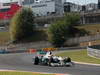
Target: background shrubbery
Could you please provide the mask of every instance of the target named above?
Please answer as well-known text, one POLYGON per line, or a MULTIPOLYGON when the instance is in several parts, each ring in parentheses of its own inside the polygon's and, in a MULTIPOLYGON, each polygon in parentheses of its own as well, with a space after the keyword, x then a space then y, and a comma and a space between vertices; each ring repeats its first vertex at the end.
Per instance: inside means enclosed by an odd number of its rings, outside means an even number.
POLYGON ((34 26, 34 15, 32 11, 30 10, 32 9, 26 8, 22 8, 22 9, 18 11, 14 17, 12 19, 10 26, 10 30, 11 40, 15 42, 17 42, 25 39, 31 36, 32 36, 34 31, 33 32, 34 26))
POLYGON ((71 14, 67 13, 69 14, 65 14, 64 18, 62 20, 58 21, 57 21, 48 28, 48 38, 49 40, 54 46, 59 47, 63 46, 67 39, 68 40, 70 38, 77 36, 75 35, 81 36, 81 32, 83 37, 83 34, 84 36, 86 32, 83 30, 82 31, 74 27, 74 26, 78 25, 80 20, 80 16, 78 14, 74 13, 69 13, 71 14))

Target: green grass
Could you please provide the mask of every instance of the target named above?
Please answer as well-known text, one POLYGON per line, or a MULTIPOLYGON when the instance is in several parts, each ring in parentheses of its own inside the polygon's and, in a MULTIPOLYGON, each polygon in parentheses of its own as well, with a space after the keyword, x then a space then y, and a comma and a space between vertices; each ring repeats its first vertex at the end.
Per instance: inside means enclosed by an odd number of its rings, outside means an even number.
MULTIPOLYGON (((33 33, 34 35, 31 37, 27 38, 24 40, 21 41, 24 42, 29 42, 42 41, 47 39, 47 36, 44 30, 38 30, 33 33), (40 38, 40 36, 41 36, 41 37, 40 38)), ((0 45, 5 45, 9 40, 10 42, 10 36, 9 32, 0 32, 0 45)))
POLYGON ((25 72, 10 72, 4 71, 0 71, 0 75, 56 75, 54 74, 41 74, 37 73, 25 72))
MULTIPOLYGON (((25 40, 26 42, 30 41, 28 42, 33 41, 39 41, 46 40, 47 39, 46 30, 39 30, 33 34, 35 35, 25 40), (41 36, 41 37, 40 38, 40 36, 41 36)), ((89 32, 91 33, 89 34, 97 34, 97 31, 98 29, 100 34, 100 24, 94 24, 88 25, 90 24, 86 25, 76 26, 76 28, 83 29, 84 29, 89 32)), ((10 37, 9 32, 0 32, 0 45, 3 45, 10 40, 10 37)))
POLYGON ((55 55, 60 56, 66 57, 67 56, 71 57, 72 61, 84 62, 89 63, 100 64, 100 59, 93 58, 87 55, 87 51, 85 50, 81 50, 83 51, 68 51, 57 54, 55 55))
POLYGON ((9 32, 0 32, 0 45, 2 45, 9 41, 10 37, 9 32))
POLYGON ((82 29, 86 29, 85 30, 90 32, 90 34, 97 34, 98 29, 100 34, 100 24, 89 24, 87 25, 76 26, 76 28, 82 29))
MULTIPOLYGON (((35 35, 25 40, 26 42, 29 41, 39 41, 46 40, 47 39, 46 30, 39 30, 37 31, 33 34, 35 35), (41 37, 40 38, 40 36, 41 36, 41 37)), ((100 33, 100 24, 94 24, 88 25, 90 24, 86 25, 76 26, 76 28, 83 29, 84 29, 89 32, 91 33, 89 34, 96 34, 98 29, 100 33)), ((9 32, 0 32, 0 45, 3 45, 10 40, 10 37, 9 32)))

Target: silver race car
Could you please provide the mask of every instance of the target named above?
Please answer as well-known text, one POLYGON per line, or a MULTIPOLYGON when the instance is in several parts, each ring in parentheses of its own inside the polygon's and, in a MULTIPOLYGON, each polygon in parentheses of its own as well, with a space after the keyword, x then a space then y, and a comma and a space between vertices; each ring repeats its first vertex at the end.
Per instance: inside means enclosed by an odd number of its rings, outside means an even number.
POLYGON ((50 52, 48 52, 44 55, 38 55, 34 57, 36 58, 33 58, 33 61, 34 65, 46 65, 54 67, 55 66, 71 66, 75 65, 71 60, 71 58, 69 57, 62 58, 62 57, 52 55, 52 53, 50 52))

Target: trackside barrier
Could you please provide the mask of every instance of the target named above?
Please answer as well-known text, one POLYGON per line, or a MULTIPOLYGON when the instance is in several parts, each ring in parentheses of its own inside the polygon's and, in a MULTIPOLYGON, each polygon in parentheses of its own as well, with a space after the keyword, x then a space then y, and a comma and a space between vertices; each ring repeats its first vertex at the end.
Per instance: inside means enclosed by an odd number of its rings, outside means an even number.
POLYGON ((97 46, 91 46, 87 47, 87 53, 88 55, 93 57, 100 58, 100 48, 99 50, 100 46, 99 45, 97 46), (99 47, 99 48, 98 49, 98 47, 99 47))
POLYGON ((21 53, 28 52, 25 50, 15 50, 11 51, 13 50, 9 51, 5 50, 0 50, 0 54, 4 54, 11 53, 21 53))
POLYGON ((28 52, 28 53, 32 54, 30 53, 34 53, 38 51, 35 49, 29 49, 28 52))
POLYGON ((0 50, 0 54, 10 53, 9 52, 9 51, 4 50, 0 50))
POLYGON ((0 54, 11 53, 25 53, 23 52, 29 53, 33 53, 41 51, 54 51, 67 50, 80 49, 86 49, 86 47, 62 47, 60 48, 46 48, 34 49, 34 48, 19 50, 21 49, 15 50, 8 50, 0 49, 0 54))
POLYGON ((58 48, 43 48, 39 49, 30 49, 29 48, 28 53, 31 53, 29 54, 37 52, 43 53, 41 52, 53 51, 58 50, 58 48))
POLYGON ((25 50, 16 50, 12 51, 9 51, 9 53, 23 53, 28 51, 25 50))
POLYGON ((54 51, 59 49, 57 48, 42 48, 42 50, 47 51, 54 51))
POLYGON ((0 50, 0 54, 13 53, 22 53, 27 52, 31 54, 31 53, 40 52, 41 53, 49 51, 54 51, 59 49, 57 48, 47 48, 35 49, 31 49, 33 48, 26 50, 0 50))

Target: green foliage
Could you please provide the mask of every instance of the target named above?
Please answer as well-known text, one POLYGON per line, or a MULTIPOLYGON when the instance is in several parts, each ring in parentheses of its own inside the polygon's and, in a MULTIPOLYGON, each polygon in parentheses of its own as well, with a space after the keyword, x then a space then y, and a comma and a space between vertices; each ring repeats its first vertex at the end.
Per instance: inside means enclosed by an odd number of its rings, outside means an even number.
POLYGON ((64 21, 57 21, 57 22, 51 25, 48 30, 48 36, 49 40, 54 46, 59 47, 63 45, 66 39, 66 37, 65 39, 68 27, 66 26, 64 21))
POLYGON ((75 13, 71 14, 65 14, 65 15, 64 19, 61 20, 56 22, 49 27, 48 32, 48 36, 49 40, 54 46, 59 47, 64 45, 65 41, 71 37, 75 36, 75 32, 76 33, 79 31, 77 29, 73 27, 75 25, 77 25, 75 24, 79 21, 79 17, 78 14, 73 14, 75 13))
POLYGON ((10 30, 11 40, 14 41, 19 41, 23 39, 27 39, 26 38, 31 36, 33 34, 33 30, 34 26, 33 27, 34 21, 34 16, 32 11, 30 10, 32 9, 26 8, 22 8, 22 9, 18 11, 12 19, 10 26, 10 30))
POLYGON ((85 30, 86 29, 78 29, 79 31, 79 36, 82 36, 89 35, 90 32, 85 30))
POLYGON ((80 15, 77 13, 65 13, 65 14, 64 18, 65 22, 70 22, 70 26, 74 26, 79 24, 80 19, 80 15))

